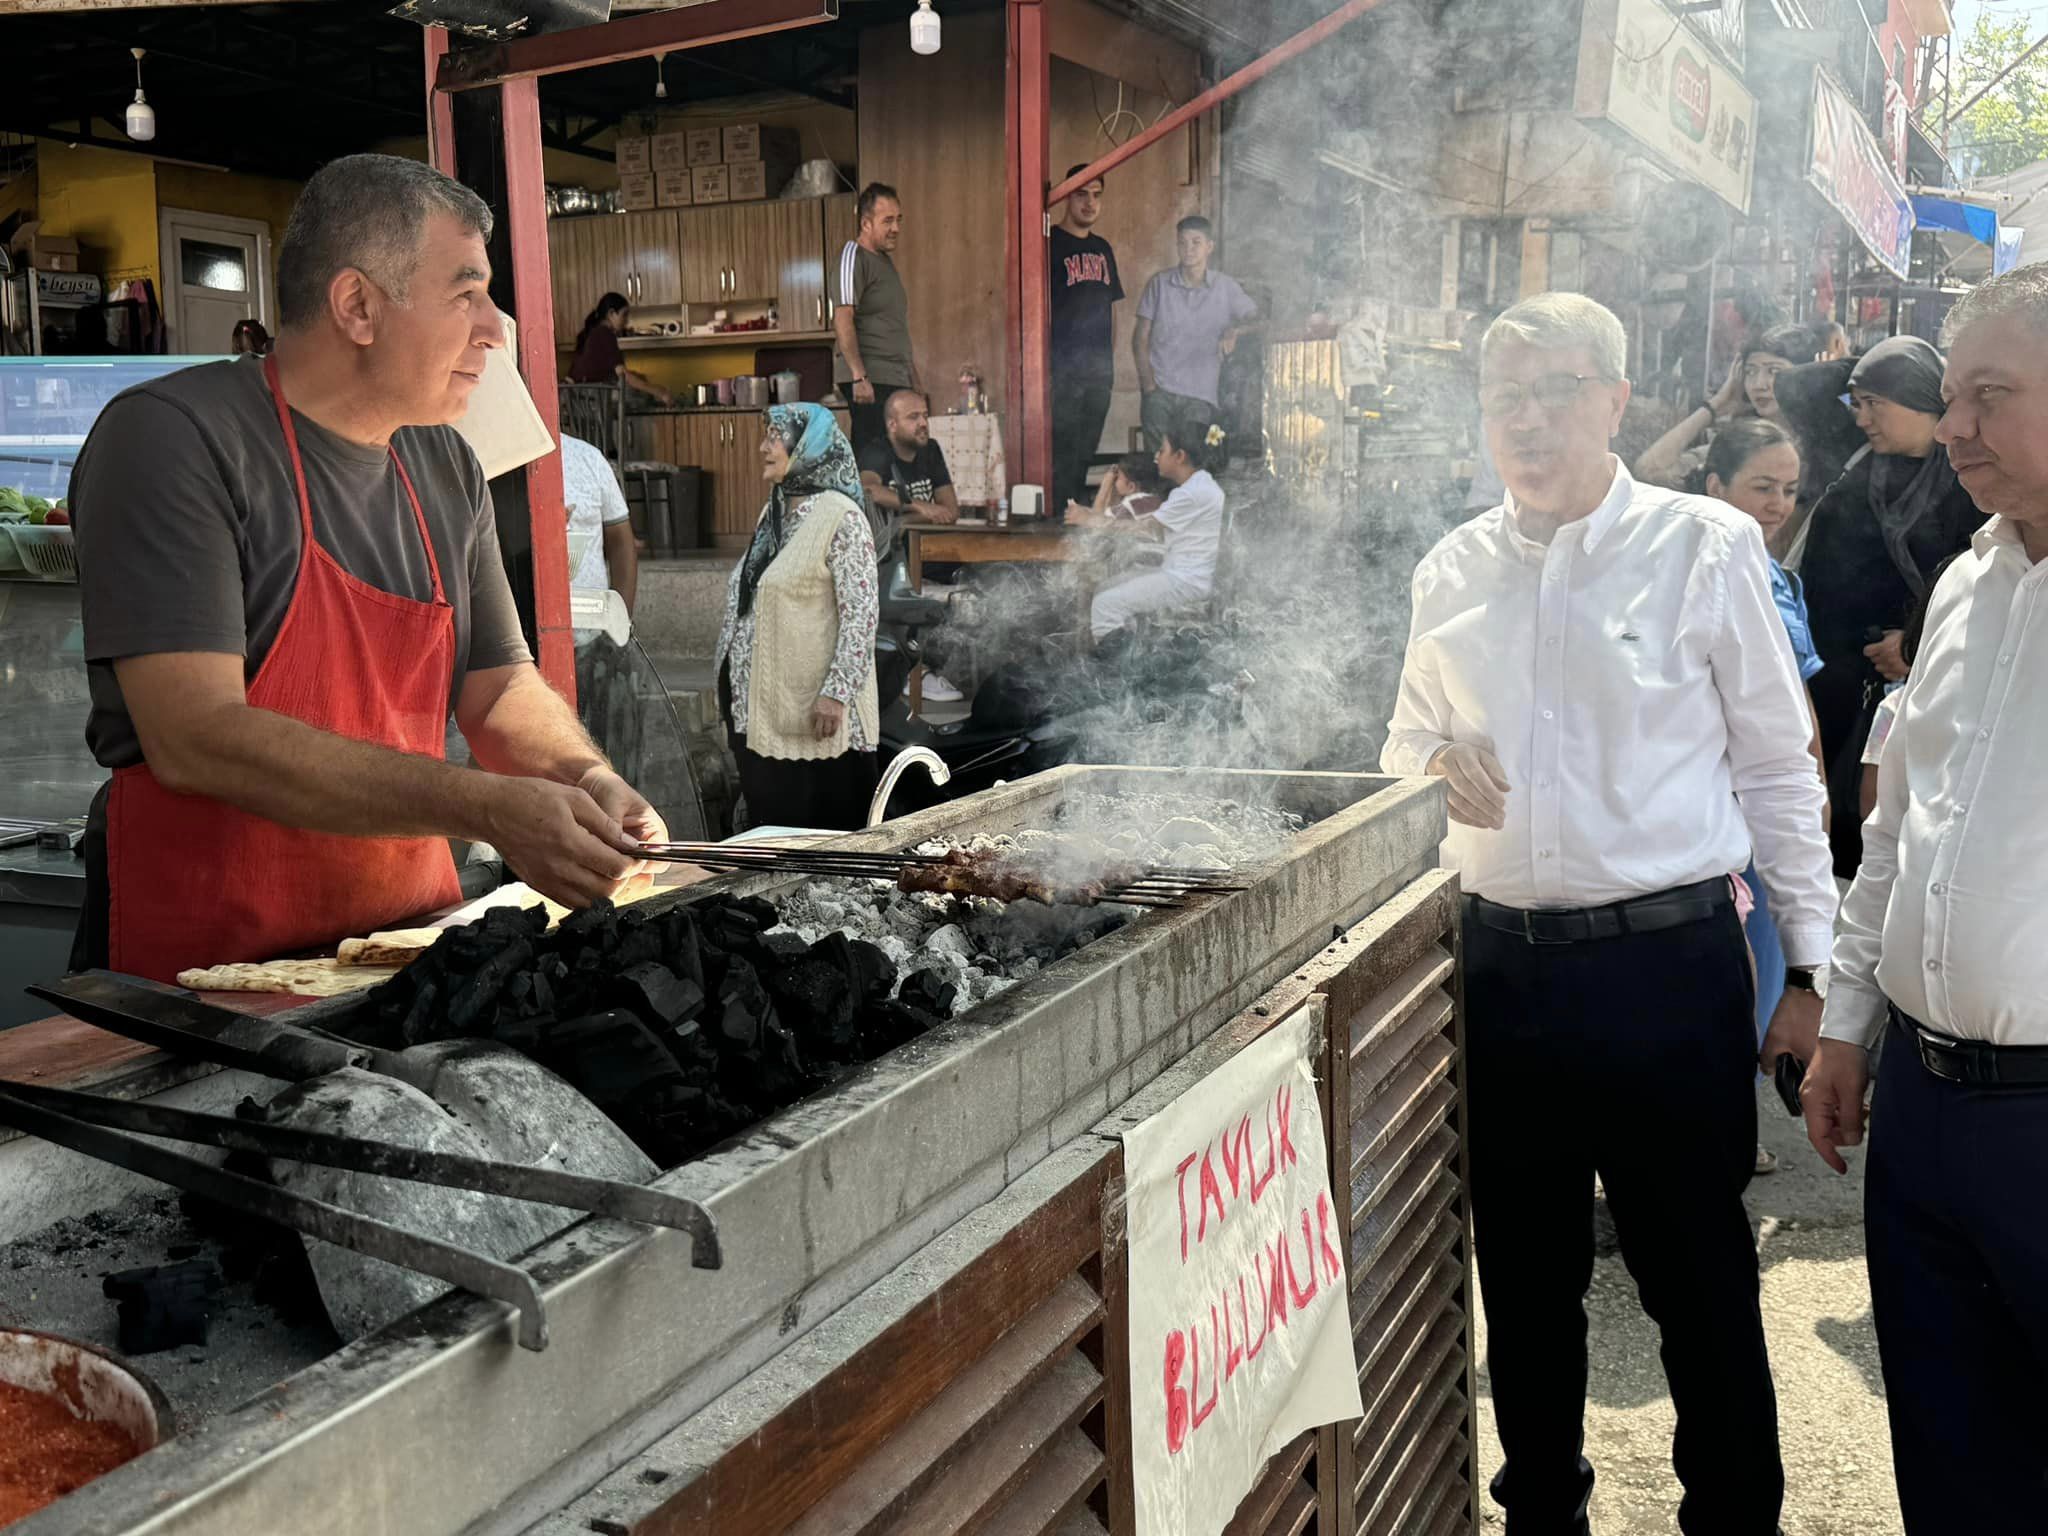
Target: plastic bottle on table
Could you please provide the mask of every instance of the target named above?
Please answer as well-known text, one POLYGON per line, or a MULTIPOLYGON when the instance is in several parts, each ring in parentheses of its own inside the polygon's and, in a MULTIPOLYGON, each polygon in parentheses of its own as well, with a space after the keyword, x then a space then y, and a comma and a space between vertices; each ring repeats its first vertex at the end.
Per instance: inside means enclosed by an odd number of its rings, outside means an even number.
POLYGON ((999 497, 996 509, 995 526, 1000 527, 1007 527, 1010 522, 1010 504, 1006 494, 999 497))

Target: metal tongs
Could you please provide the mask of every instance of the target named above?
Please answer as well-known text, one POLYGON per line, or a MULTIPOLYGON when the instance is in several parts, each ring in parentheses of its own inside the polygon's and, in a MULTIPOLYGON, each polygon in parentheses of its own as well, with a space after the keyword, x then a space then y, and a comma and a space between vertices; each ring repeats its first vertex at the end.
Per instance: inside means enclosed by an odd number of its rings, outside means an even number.
MULTIPOLYGON (((519 1310, 519 1344, 535 1351, 547 1346, 547 1320, 538 1287, 525 1270, 486 1255, 249 1177, 141 1138, 165 1138, 255 1155, 494 1195, 682 1230, 691 1235, 693 1266, 716 1269, 722 1263, 718 1236, 709 1212, 692 1200, 639 1184, 402 1145, 0 1080, 0 1122, 85 1155, 312 1236, 508 1304, 519 1310)), ((303 1029, 303 1048, 347 1045, 318 1031, 236 1015, 175 992, 116 985, 102 975, 28 989, 87 1021, 133 1036, 145 1033, 135 998, 152 998, 162 1009, 146 1026, 157 1042, 173 1050, 199 1036, 201 1020, 213 1014, 285 1043, 303 1029), (125 1008, 91 997, 92 992, 124 994, 125 1008)), ((273 1056, 250 1053, 236 1064, 273 1078, 297 1076, 273 1056)), ((221 1059, 220 1043, 212 1042, 206 1055, 221 1059)))

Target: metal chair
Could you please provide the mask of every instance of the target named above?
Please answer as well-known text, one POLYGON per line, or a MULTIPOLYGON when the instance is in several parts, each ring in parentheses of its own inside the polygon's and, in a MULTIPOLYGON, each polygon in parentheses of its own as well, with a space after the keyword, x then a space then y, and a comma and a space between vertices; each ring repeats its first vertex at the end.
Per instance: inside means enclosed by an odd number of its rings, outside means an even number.
POLYGON ((627 449, 625 418, 625 387, 622 383, 590 384, 564 382, 557 386, 561 431, 594 444, 612 464, 615 472, 623 478, 627 449))

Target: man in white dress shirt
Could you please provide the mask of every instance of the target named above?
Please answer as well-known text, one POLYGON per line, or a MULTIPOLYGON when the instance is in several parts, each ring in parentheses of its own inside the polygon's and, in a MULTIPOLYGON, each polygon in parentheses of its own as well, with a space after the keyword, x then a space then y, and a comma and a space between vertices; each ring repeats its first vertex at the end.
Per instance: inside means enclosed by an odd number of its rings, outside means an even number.
POLYGON ((1863 864, 1843 908, 1821 1045, 1804 1090, 1808 1134, 1822 1157, 1842 1172, 1841 1148, 1861 1141, 1870 1050, 1882 1042, 1866 1188, 1868 1262, 1902 1511, 1909 1536, 2040 1530, 2048 1484, 2048 927, 2048 598, 2048 265, 2030 265, 1980 286, 1952 312, 1940 440, 1978 508, 1993 515, 1931 593, 1921 644, 1880 761, 1877 808, 1865 827, 1863 864))
POLYGON ((1779 921, 1792 980, 1765 1047, 1807 1059, 1820 1018, 1813 971, 1827 959, 1835 897, 1802 685, 1774 601, 1759 527, 1725 504, 1635 483, 1608 449, 1629 398, 1624 330, 1612 313, 1580 295, 1544 294, 1508 309, 1485 336, 1480 393, 1487 436, 1508 500, 1449 534, 1416 569, 1410 643, 1382 765, 1391 773, 1444 777, 1452 823, 1443 851, 1463 883, 1469 1157, 1479 1270, 1488 1317, 1490 1374, 1505 1462, 1492 1487, 1513 1536, 1585 1533, 1593 1471, 1582 1455, 1594 1180, 1598 1174, 1644 1308, 1657 1324, 1677 1418, 1673 1463, 1684 1488, 1678 1524, 1690 1536, 1773 1536, 1783 1493, 1774 1397, 1760 1316, 1758 1263, 1742 1195, 1755 1166, 1756 1122, 1753 978, 1730 878, 1755 858, 1779 921))

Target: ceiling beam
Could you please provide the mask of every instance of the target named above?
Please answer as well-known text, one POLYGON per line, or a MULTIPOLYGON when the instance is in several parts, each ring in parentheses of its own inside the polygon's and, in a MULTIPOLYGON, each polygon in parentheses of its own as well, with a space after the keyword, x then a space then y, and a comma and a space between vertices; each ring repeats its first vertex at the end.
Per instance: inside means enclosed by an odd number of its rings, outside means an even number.
POLYGON ((520 78, 581 70, 665 52, 679 52, 839 19, 839 0, 702 0, 677 9, 643 13, 603 24, 453 50, 442 61, 436 86, 447 91, 472 89, 520 78))
POLYGON ((37 15, 88 14, 146 8, 155 10, 174 9, 194 11, 220 4, 220 0, 0 0, 0 15, 18 14, 37 15))

